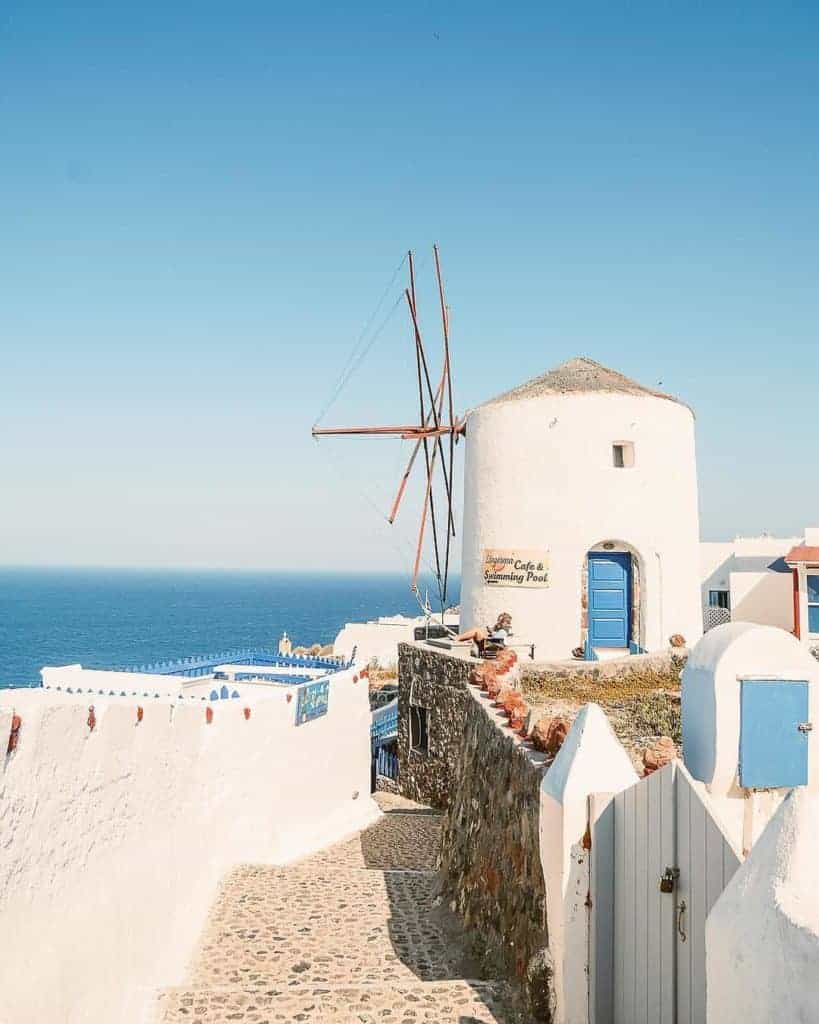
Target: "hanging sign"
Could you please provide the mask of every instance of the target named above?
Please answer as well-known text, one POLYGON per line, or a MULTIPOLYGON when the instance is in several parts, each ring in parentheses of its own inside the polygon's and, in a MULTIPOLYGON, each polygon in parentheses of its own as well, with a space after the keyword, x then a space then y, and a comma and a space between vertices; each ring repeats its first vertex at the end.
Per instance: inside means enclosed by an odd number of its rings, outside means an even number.
POLYGON ((300 725, 327 714, 329 699, 329 680, 325 680, 303 685, 299 688, 296 715, 296 726, 300 725))
POLYGON ((550 586, 549 571, 549 551, 544 549, 504 549, 488 548, 483 550, 483 582, 488 586, 534 588, 544 588, 550 586))

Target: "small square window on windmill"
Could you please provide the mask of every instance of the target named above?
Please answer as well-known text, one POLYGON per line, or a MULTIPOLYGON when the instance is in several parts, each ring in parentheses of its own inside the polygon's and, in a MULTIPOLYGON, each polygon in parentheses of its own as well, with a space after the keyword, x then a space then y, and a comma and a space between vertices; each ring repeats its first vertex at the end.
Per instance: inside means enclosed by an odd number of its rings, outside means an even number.
POLYGON ((635 452, 633 443, 626 441, 618 441, 613 443, 612 448, 612 454, 613 466, 616 468, 632 468, 635 463, 635 452))

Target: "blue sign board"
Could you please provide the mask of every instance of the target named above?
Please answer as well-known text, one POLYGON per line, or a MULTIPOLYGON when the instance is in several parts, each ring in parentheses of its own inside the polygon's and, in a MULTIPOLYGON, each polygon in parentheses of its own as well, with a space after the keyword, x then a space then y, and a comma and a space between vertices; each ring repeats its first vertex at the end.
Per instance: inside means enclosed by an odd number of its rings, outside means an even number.
POLYGON ((329 698, 329 679, 304 685, 299 689, 296 716, 296 722, 297 726, 327 714, 329 698))

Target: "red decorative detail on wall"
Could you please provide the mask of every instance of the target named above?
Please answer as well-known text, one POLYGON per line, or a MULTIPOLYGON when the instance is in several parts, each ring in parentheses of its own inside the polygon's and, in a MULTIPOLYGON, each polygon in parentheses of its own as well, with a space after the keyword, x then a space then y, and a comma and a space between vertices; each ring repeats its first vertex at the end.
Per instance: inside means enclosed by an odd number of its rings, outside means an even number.
POLYGON ((800 614, 799 575, 797 568, 792 568, 793 584, 793 594, 794 634, 797 639, 801 639, 800 614))
POLYGON ((15 714, 12 718, 11 727, 7 748, 7 754, 12 753, 17 747, 22 720, 20 716, 15 714))
POLYGON ((248 706, 243 709, 244 717, 248 721, 251 716, 251 710, 248 706))
POLYGON ((144 712, 142 706, 137 706, 137 723, 139 723, 143 720, 143 716, 144 712))
POLYGON ((91 732, 93 732, 95 728, 96 724, 96 720, 95 709, 92 704, 89 708, 89 712, 87 720, 87 724, 91 732))
POLYGON ((212 707, 206 707, 206 720, 207 724, 212 723, 213 719, 213 711, 212 707))
POLYGON ((354 674, 353 679, 353 683, 356 684, 359 680, 359 676, 356 674, 354 674))
POLYGON ((286 696, 286 700, 289 704, 292 700, 292 693, 287 693, 286 696))

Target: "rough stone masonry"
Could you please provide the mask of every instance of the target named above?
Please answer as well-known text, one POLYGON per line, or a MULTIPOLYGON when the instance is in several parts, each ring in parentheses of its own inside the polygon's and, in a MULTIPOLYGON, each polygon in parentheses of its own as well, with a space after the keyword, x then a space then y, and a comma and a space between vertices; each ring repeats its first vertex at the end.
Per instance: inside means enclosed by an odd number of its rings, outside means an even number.
POLYGON ((441 882, 445 897, 465 921, 475 954, 490 973, 514 978, 522 985, 530 1011, 548 1000, 548 978, 537 965, 548 963, 545 888, 539 853, 539 791, 547 760, 507 726, 508 719, 468 684, 474 661, 414 645, 399 646, 399 780, 403 794, 445 808, 440 857, 441 882), (410 706, 427 709, 428 753, 411 748, 410 706))

